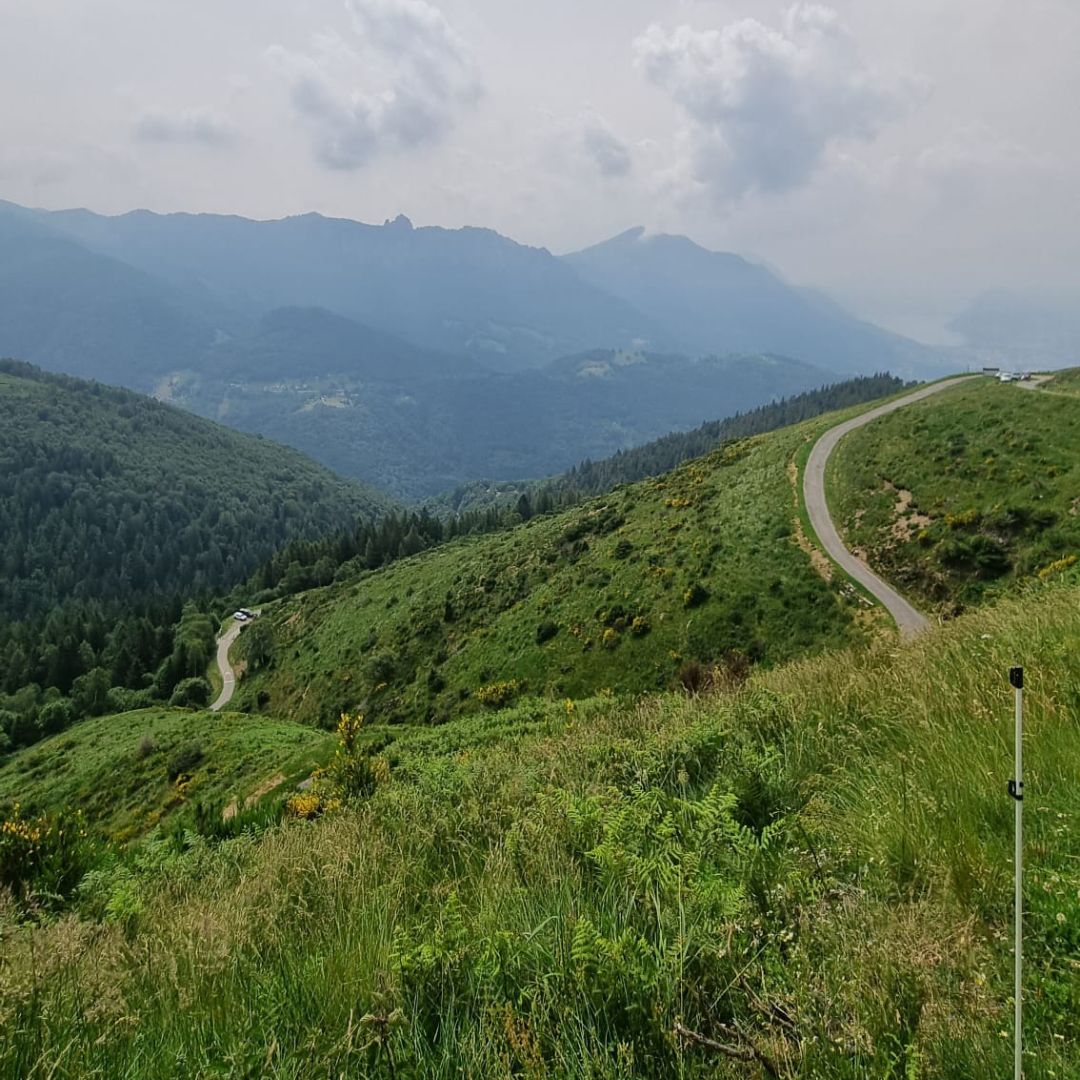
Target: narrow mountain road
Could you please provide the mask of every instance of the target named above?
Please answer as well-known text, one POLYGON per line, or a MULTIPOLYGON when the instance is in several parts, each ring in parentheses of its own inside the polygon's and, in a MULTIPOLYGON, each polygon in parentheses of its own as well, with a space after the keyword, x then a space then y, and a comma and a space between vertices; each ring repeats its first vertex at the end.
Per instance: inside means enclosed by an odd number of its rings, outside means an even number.
POLYGON ((821 545, 831 559, 863 586, 890 612, 903 636, 913 636, 930 626, 927 618, 845 547, 829 513, 825 491, 825 469, 830 456, 841 439, 850 432, 892 412, 955 386, 979 375, 964 375, 929 385, 831 428, 822 435, 812 449, 804 472, 803 489, 808 516, 821 545))
POLYGON ((210 711, 220 711, 231 699, 235 691, 236 683, 235 673, 229 661, 229 651, 239 634, 242 624, 236 623, 217 639, 217 666, 222 679, 222 689, 218 697, 210 707, 210 711))

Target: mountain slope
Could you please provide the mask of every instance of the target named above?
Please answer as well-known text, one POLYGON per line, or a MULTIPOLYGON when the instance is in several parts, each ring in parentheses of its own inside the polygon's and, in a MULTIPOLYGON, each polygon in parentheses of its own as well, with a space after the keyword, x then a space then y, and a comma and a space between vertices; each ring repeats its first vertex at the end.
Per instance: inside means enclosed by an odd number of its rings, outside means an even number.
POLYGON ((1055 575, 1080 554, 1080 398, 1054 391, 1054 381, 1032 390, 987 379, 970 382, 850 434, 836 447, 827 477, 830 507, 849 547, 864 552, 873 568, 936 613, 950 614, 975 603, 986 602, 1036 579, 1055 575))
POLYGON ((261 717, 230 716, 226 724, 218 714, 160 707, 85 719, 72 728, 0 760, 0 806, 18 802, 26 814, 79 810, 94 832, 121 843, 144 834, 176 812, 188 810, 195 801, 222 807, 235 800, 240 808, 272 790, 290 789, 329 756, 330 741, 326 733, 261 717), (197 747, 184 771, 182 798, 169 770, 179 754, 197 747))
POLYGON ((186 594, 236 584, 287 540, 317 536, 389 506, 385 497, 338 478, 294 450, 240 434, 127 391, 47 373, 13 361, 1 361, 0 378, 0 561, 5 568, 0 585, 0 619, 40 614, 69 599, 121 600, 131 605, 150 595, 186 594))
POLYGON ((693 353, 712 352, 771 352, 795 357, 833 371, 865 374, 888 368, 902 375, 940 370, 931 353, 909 341, 858 320, 821 295, 789 286, 768 270, 733 254, 706 250, 683 236, 649 235, 639 228, 564 258, 584 280, 628 302, 678 337, 676 348, 693 353))
POLYGON ((240 705, 310 722, 332 723, 341 712, 357 708, 377 720, 443 722, 525 694, 560 698, 584 696, 607 687, 630 693, 664 688, 716 662, 735 679, 749 662, 772 663, 861 637, 854 615, 860 604, 839 582, 825 582, 797 540, 791 466, 799 447, 830 420, 823 419, 729 445, 664 477, 624 488, 565 513, 531 520, 513 531, 456 541, 372 573, 282 601, 264 610, 259 650, 237 695, 240 705))
POLYGON ((205 369, 223 376, 234 386, 237 380, 292 380, 313 376, 335 376, 360 383, 376 381, 409 385, 431 379, 476 374, 482 369, 467 360, 424 349, 321 308, 277 308, 262 317, 248 335, 216 343, 206 356, 205 369))
POLYGON ((107 861, 80 892, 76 911, 33 928, 6 921, 2 940, 0 1075, 21 1080, 60 1058, 101 1076, 172 1077, 177 1061, 271 1077, 348 1074, 415 1075, 735 1078, 773 1072, 797 1080, 914 1076, 958 1078, 1008 1075, 1011 1063, 1012 812, 1003 788, 1011 767, 1011 696, 1004 672, 1016 662, 1027 664, 1029 717, 1027 851, 1025 1032, 1029 1074, 1044 1080, 1080 1072, 1080 990, 1074 969, 1080 905, 1075 793, 1080 783, 1074 707, 1080 680, 1080 589, 1049 589, 934 631, 916 643, 847 651, 755 674, 740 692, 706 695, 525 705, 469 723, 422 731, 375 729, 368 740, 389 765, 391 779, 342 809, 218 846, 195 838, 182 851, 154 841, 132 857, 107 861), (705 1039, 738 1053, 731 1061, 705 1039))
MULTIPOLYGON (((275 376, 274 347, 267 346, 268 371, 259 371, 262 350, 239 344, 221 357, 225 370, 219 377, 184 375, 171 380, 165 390, 172 401, 243 430, 261 432, 295 446, 342 473, 382 486, 403 498, 424 499, 479 476, 501 479, 537 478, 561 471, 586 458, 603 458, 671 431, 749 409, 782 393, 798 393, 830 381, 827 372, 781 357, 710 357, 699 361, 640 352, 595 351, 527 372, 427 378, 418 364, 413 379, 398 378, 392 371, 366 378, 351 373, 332 375, 275 376), (243 356, 252 374, 244 375, 235 357, 243 356)), ((302 338, 288 356, 302 355, 302 338)))
POLYGON ((68 374, 109 380, 148 389, 157 375, 187 364, 210 347, 219 329, 236 323, 207 298, 198 298, 113 258, 95 253, 30 219, 4 212, 0 205, 0 355, 19 355, 68 374))

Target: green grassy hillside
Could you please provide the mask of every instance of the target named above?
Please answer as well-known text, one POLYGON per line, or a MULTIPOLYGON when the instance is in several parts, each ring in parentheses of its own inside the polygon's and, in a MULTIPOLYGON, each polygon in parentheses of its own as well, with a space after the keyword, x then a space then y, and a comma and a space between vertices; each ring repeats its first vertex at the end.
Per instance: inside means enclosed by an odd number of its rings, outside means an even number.
POLYGON ((1040 385, 1040 392, 1065 393, 1072 395, 1080 395, 1080 368, 1073 368, 1053 373, 1050 379, 1040 385))
POLYGON ((1080 829, 1075 792, 1080 788, 1080 588, 1049 584, 904 645, 887 641, 756 673, 740 691, 701 696, 661 695, 635 705, 609 700, 520 706, 509 713, 423 732, 427 752, 405 756, 368 798, 323 816, 214 846, 196 840, 181 854, 151 844, 138 861, 98 872, 84 889, 78 913, 40 926, 17 925, 10 908, 0 908, 0 1074, 6 1077, 373 1076, 595 1077, 990 1078, 1009 1074, 1012 803, 1004 788, 1011 769, 1012 700, 1005 669, 1018 661, 1027 665, 1027 1078, 1042 1080, 1080 1075, 1080 829))
POLYGON ((864 552, 872 565, 918 601, 945 614, 1006 593, 1025 580, 1055 575, 1080 555, 1080 398, 1067 391, 1080 384, 1077 373, 1064 373, 1037 390, 985 379, 969 383, 876 421, 846 436, 834 453, 827 478, 831 508, 850 547, 864 552))
POLYGON ((66 731, 13 754, 0 762, 0 811, 18 802, 26 814, 80 809, 93 832, 123 841, 144 833, 171 814, 197 801, 222 808, 235 799, 239 804, 269 785, 277 794, 290 789, 328 756, 332 748, 328 735, 300 725, 231 713, 217 714, 174 709, 148 709, 84 720, 66 731))
POLYGON ((795 539, 795 495, 790 465, 797 451, 827 420, 818 421, 732 444, 661 478, 622 488, 563 514, 535 519, 510 532, 458 541, 348 582, 293 597, 267 610, 255 631, 242 636, 239 651, 251 661, 238 698, 244 706, 295 719, 332 723, 343 710, 359 709, 376 721, 440 721, 506 704, 522 695, 577 699, 606 688, 627 694, 671 687, 688 663, 721 664, 735 678, 746 661, 772 663, 859 639, 852 599, 821 577, 795 539))

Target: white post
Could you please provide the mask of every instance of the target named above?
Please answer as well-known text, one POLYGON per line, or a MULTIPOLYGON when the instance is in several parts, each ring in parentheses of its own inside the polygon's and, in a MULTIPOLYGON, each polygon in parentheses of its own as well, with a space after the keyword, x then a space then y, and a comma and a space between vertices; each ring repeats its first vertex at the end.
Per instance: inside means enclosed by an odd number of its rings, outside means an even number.
POLYGON ((1015 886, 1014 909, 1015 934, 1014 953, 1015 968, 1014 976, 1014 1080, 1022 1080, 1022 953, 1023 931, 1023 862, 1023 822, 1022 818, 1023 792, 1022 742, 1023 736, 1022 716, 1023 702, 1023 667, 1012 667, 1009 672, 1009 680, 1014 689, 1015 705, 1015 725, 1014 778, 1009 784, 1009 792, 1015 803, 1015 886))

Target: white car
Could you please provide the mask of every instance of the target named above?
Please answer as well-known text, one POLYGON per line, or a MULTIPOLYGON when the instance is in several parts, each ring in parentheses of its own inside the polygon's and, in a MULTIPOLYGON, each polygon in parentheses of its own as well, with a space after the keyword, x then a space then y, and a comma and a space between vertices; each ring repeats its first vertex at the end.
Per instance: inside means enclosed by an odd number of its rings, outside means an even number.
POLYGON ((249 621, 251 617, 249 614, 241 610, 237 610, 233 616, 234 620, 243 623, 249 621))

